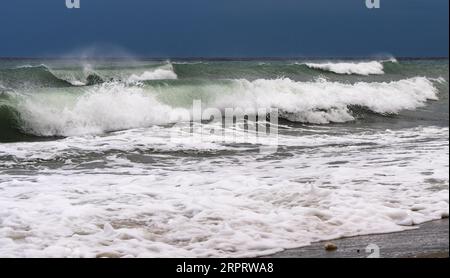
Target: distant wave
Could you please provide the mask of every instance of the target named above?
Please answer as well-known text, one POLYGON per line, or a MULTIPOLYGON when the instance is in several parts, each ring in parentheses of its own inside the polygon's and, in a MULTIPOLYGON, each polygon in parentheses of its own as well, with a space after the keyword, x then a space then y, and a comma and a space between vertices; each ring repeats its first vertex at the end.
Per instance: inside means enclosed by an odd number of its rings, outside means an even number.
POLYGON ((162 65, 156 68, 150 69, 140 68, 134 69, 129 72, 110 72, 102 70, 95 70, 91 68, 87 69, 71 70, 63 70, 53 69, 43 64, 39 65, 25 65, 8 69, 0 69, 0 90, 21 88, 50 87, 64 87, 94 85, 105 82, 126 81, 129 83, 134 83, 142 81, 155 80, 177 79, 177 75, 174 70, 172 64, 162 65), (95 78, 95 82, 91 81, 95 78))
MULTIPOLYGON (((308 68, 314 69, 332 72, 337 74, 356 75, 362 75, 366 76, 371 75, 380 75, 384 74, 384 67, 383 63, 387 61, 371 61, 369 62, 338 62, 316 63, 304 63, 308 68)), ((396 62, 395 58, 386 62, 396 62)))
POLYGON ((332 75, 336 74, 343 75, 359 75, 363 76, 376 75, 381 75, 400 71, 407 72, 415 69, 398 63, 393 57, 389 59, 369 61, 301 61, 284 63, 264 61, 246 63, 245 66, 237 62, 219 63, 193 62, 189 63, 172 62, 174 71, 180 79, 191 78, 225 78, 232 79, 243 78, 250 79, 288 77, 294 79, 303 79, 308 76, 312 76, 320 74, 325 74, 332 75))
POLYGON ((72 86, 72 84, 66 80, 59 78, 51 72, 51 71, 47 66, 43 65, 34 66, 28 65, 23 66, 10 69, 0 69, 0 83, 2 83, 5 88, 32 87, 65 87, 72 86))
POLYGON ((155 69, 150 71, 146 71, 141 74, 133 74, 128 78, 128 82, 131 83, 142 81, 157 80, 178 79, 177 75, 174 71, 173 67, 170 63, 169 65, 164 67, 155 69))
MULTIPOLYGON (((51 91, 38 94, 13 94, 13 101, 4 100, 0 105, 7 106, 9 123, 12 116, 17 117, 14 122, 19 123, 21 132, 41 136, 68 136, 88 134, 97 134, 112 131, 172 123, 189 120, 190 108, 194 99, 202 99, 206 107, 217 108, 222 110, 226 108, 254 109, 265 108, 279 108, 279 117, 292 121, 305 123, 324 124, 335 122, 347 122, 355 119, 351 107, 358 106, 378 115, 395 114, 405 109, 413 110, 424 105, 427 100, 436 100, 438 92, 432 81, 424 77, 413 78, 389 82, 362 82, 350 84, 320 80, 312 82, 298 82, 288 79, 267 80, 263 79, 253 81, 243 80, 231 80, 227 83, 187 84, 170 83, 141 86, 131 86, 121 83, 110 83, 89 87, 76 93, 51 91)), ((5 119, 0 119, 6 127, 5 119)))
POLYGON ((173 63, 171 64, 180 65, 202 65, 209 64, 209 62, 203 61, 190 61, 192 62, 184 61, 174 61, 170 63, 173 63))

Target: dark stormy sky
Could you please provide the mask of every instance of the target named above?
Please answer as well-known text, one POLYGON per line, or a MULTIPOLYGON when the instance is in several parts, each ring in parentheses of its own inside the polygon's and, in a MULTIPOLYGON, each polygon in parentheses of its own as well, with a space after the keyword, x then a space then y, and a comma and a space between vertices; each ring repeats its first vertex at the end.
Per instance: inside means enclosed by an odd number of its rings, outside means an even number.
POLYGON ((0 0, 0 56, 68 56, 87 52, 93 55, 116 56, 130 55, 152 57, 238 57, 337 56, 369 56, 390 54, 396 56, 448 56, 449 41, 448 10, 449 0, 381 0, 381 9, 366 9, 365 0, 81 0, 81 8, 69 10, 65 5, 65 0, 0 0))

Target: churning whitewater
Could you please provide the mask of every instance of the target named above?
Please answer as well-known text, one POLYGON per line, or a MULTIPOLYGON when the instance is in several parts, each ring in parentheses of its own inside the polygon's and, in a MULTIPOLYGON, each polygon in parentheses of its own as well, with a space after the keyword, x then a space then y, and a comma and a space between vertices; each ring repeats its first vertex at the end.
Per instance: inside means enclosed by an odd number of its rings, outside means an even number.
POLYGON ((0 60, 0 257, 186 257, 229 257, 258 256, 307 245, 317 241, 357 235, 401 231, 427 221, 448 217, 449 188, 449 167, 448 60, 389 60, 354 61, 315 60, 263 61, 145 61, 0 60), (249 132, 236 126, 222 133, 212 132, 222 127, 222 117, 202 117, 199 128, 190 123, 195 113, 192 105, 200 100, 202 112, 212 110, 223 112, 228 109, 247 111, 277 109, 277 140, 248 140, 249 132), (261 147, 275 145, 275 152, 261 152, 261 147))

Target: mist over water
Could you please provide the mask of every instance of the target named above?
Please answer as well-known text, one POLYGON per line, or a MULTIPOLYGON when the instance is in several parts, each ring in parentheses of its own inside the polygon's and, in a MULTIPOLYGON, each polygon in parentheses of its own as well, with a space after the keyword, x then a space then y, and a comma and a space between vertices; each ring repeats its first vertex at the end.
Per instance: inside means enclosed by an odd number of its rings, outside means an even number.
MULTIPOLYGON (((339 61, 335 60, 233 61, 202 60, 198 61, 96 60, 63 60, 0 60, 0 211, 0 255, 25 256, 121 257, 210 256, 255 256, 306 245, 315 241, 362 234, 399 231, 423 222, 448 216, 449 153, 448 60, 398 60, 392 59, 339 61), (203 109, 278 109, 278 150, 268 155, 259 151, 263 141, 253 144, 245 140, 247 133, 237 130, 232 135, 202 134, 202 141, 193 141, 178 131, 185 124, 189 125, 194 100, 201 100, 203 109)), ((202 119, 204 128, 220 127, 220 119, 202 119)))

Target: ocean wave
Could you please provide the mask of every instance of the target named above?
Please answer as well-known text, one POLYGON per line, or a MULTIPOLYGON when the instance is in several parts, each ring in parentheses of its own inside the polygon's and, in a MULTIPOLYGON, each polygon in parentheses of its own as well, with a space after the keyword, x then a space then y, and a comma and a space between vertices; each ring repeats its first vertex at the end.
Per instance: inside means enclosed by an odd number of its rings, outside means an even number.
POLYGON ((152 86, 131 86, 121 83, 108 83, 90 87, 77 94, 52 91, 36 94, 14 94, 14 108, 21 117, 21 131, 40 136, 70 136, 88 134, 97 134, 112 131, 180 122, 190 120, 192 100, 202 100, 203 108, 216 108, 223 111, 228 108, 257 111, 263 109, 278 108, 280 117, 292 121, 305 123, 324 124, 335 122, 347 122, 355 119, 351 108, 355 106, 363 107, 372 113, 383 115, 396 114, 403 110, 413 110, 424 105, 427 100, 437 100, 438 91, 430 80, 423 76, 399 81, 346 84, 322 79, 312 82, 298 82, 288 79, 264 80, 232 80, 220 84, 178 85, 156 84, 152 86))
POLYGON ((383 62, 377 61, 372 61, 368 62, 340 62, 332 63, 334 62, 322 63, 305 63, 306 66, 310 68, 319 70, 332 72, 337 74, 356 75, 362 75, 366 76, 371 75, 380 75, 384 74, 384 69, 383 62))
POLYGON ((39 136, 69 136, 89 134, 99 134, 112 131, 162 124, 183 120, 176 117, 177 109, 161 103, 152 94, 146 94, 140 87, 131 87, 118 83, 106 83, 91 88, 81 95, 75 96, 68 94, 59 96, 54 93, 42 95, 29 95, 19 100, 16 109, 20 112, 20 116, 23 121, 22 131, 39 136))
POLYGON ((125 81, 129 83, 133 83, 151 80, 156 80, 177 79, 177 75, 174 70, 172 64, 168 63, 151 69, 145 68, 137 68, 116 70, 102 69, 96 69, 91 65, 85 65, 81 68, 63 69, 53 69, 45 64, 37 65, 24 65, 13 68, 0 70, 0 80, 1 88, 10 88, 14 89, 18 88, 55 87, 86 86, 94 85, 99 83, 108 82, 125 81))
POLYGON ((347 76, 350 83, 363 77, 368 80, 376 81, 385 80, 398 80, 398 78, 410 78, 416 76, 438 77, 445 68, 439 69, 433 65, 430 61, 424 63, 424 67, 417 67, 417 65, 407 60, 398 63, 394 58, 382 60, 354 60, 342 61, 332 60, 328 61, 320 60, 301 60, 285 62, 277 61, 260 61, 240 62, 234 61, 202 63, 173 63, 173 68, 179 79, 246 79, 250 80, 263 79, 273 79, 282 77, 286 77, 298 81, 309 81, 320 76, 324 76, 330 79, 338 80, 342 80, 343 76, 347 76))
POLYGON ((445 84, 449 82, 443 77, 439 77, 437 78, 429 78, 430 80, 438 83, 439 84, 445 84))
POLYGON ((163 68, 158 68, 151 71, 146 71, 141 74, 133 74, 127 79, 128 83, 133 83, 142 81, 157 80, 178 79, 177 75, 174 71, 172 66, 170 64, 170 66, 163 68))
POLYGON ((205 65, 209 64, 209 62, 203 61, 174 61, 170 62, 171 64, 180 65, 205 65))
POLYGON ((10 69, 0 69, 0 81, 3 85, 2 86, 9 88, 15 88, 38 87, 65 87, 72 86, 72 84, 66 80, 62 79, 58 77, 46 66, 42 64, 42 65, 35 66, 27 65, 10 69))
POLYGON ((269 80, 258 80, 251 82, 244 80, 238 82, 240 89, 239 93, 234 93, 222 96, 216 100, 216 106, 225 108, 230 107, 244 109, 250 107, 255 109, 263 107, 267 109, 273 107, 278 108, 282 117, 292 121, 305 123, 326 124, 332 122, 347 122, 355 119, 350 109, 353 105, 363 107, 374 113, 383 114, 396 114, 403 110, 412 110, 424 105, 427 100, 436 100, 438 92, 431 81, 423 77, 417 77, 398 81, 377 83, 360 82, 353 84, 347 84, 336 82, 331 82, 321 79, 315 82, 295 82, 289 79, 269 80))

